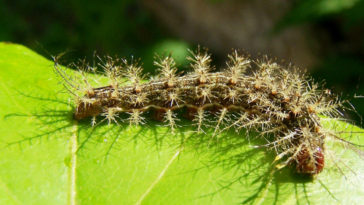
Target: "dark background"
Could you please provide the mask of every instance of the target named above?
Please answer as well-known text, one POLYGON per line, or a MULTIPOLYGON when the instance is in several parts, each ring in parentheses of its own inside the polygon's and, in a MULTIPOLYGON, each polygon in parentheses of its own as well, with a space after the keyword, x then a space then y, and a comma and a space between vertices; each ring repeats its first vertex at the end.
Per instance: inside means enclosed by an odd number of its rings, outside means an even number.
MULTIPOLYGON (((274 1, 262 0, 121 0, 94 1, 82 0, 77 1, 67 0, 54 1, 38 0, 1 0, 0 5, 0 40, 23 44, 49 58, 64 51, 70 54, 69 60, 84 58, 92 59, 94 51, 101 55, 105 55, 141 58, 147 72, 154 73, 153 59, 154 53, 165 54, 173 53, 181 70, 187 67, 186 57, 188 48, 194 49, 198 44, 209 48, 218 66, 224 64, 225 56, 232 48, 241 49, 256 58, 264 54, 291 62, 304 69, 308 70, 316 81, 324 81, 327 87, 340 94, 345 99, 349 99, 358 111, 359 115, 364 115, 364 98, 354 98, 355 94, 364 96, 364 0, 298 0, 294 1, 278 0, 274 1)), ((356 120, 356 124, 361 124, 359 116, 351 112, 350 117, 356 120)))

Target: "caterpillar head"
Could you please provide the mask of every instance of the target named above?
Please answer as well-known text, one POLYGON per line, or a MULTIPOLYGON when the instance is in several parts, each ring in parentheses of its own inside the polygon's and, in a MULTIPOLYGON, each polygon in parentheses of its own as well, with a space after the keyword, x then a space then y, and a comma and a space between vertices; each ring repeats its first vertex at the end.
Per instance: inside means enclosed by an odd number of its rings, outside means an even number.
POLYGON ((315 175, 319 173, 323 170, 324 166, 324 151, 322 147, 320 146, 316 146, 316 145, 312 148, 308 149, 307 147, 303 147, 298 153, 296 157, 296 169, 297 173, 312 175, 315 175))

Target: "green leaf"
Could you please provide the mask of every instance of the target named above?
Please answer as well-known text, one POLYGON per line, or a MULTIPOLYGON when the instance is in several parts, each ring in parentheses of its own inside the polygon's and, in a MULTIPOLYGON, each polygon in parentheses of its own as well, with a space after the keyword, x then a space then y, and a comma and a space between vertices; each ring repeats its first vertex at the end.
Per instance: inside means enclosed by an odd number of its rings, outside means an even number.
MULTIPOLYGON (((73 105, 73 97, 64 89, 60 78, 53 70, 53 63, 20 45, 0 43, 0 141, 1 145, 0 160, 0 204, 167 204, 235 204, 239 203, 286 204, 360 204, 364 199, 363 171, 364 164, 358 153, 328 138, 326 145, 326 168, 313 180, 294 174, 294 168, 289 167, 274 173, 270 171, 274 153, 252 147, 261 144, 262 140, 251 135, 247 137, 244 133, 227 132, 216 138, 211 138, 211 132, 207 131, 206 135, 197 135, 189 122, 181 120, 181 126, 175 134, 171 134, 169 129, 156 122, 149 121, 143 126, 133 127, 123 123, 91 127, 89 120, 77 122, 72 119, 73 105)), ((353 142, 364 144, 363 130, 349 124, 323 118, 326 127, 356 134, 340 135, 353 142)))

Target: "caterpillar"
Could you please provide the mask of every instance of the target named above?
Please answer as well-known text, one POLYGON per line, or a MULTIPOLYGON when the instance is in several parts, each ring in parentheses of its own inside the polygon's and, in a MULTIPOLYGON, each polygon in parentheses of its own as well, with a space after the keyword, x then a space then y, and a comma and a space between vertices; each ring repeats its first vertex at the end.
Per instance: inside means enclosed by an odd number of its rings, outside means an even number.
POLYGON ((96 125, 96 117, 101 116, 110 123, 122 120, 120 116, 123 112, 129 114, 128 122, 132 125, 144 123, 143 113, 149 110, 154 110, 156 118, 168 124, 173 132, 177 126, 177 118, 175 113, 179 110, 184 109, 196 125, 197 132, 201 133, 207 120, 207 116, 212 113, 216 115, 212 137, 226 130, 233 128, 237 131, 244 129, 253 130, 261 136, 271 140, 262 146, 275 151, 276 168, 280 169, 289 165, 294 165, 297 173, 312 176, 319 174, 323 170, 325 163, 325 138, 332 133, 323 128, 320 117, 322 115, 335 118, 342 115, 340 109, 344 109, 344 101, 327 89, 322 88, 302 71, 292 65, 281 65, 266 57, 259 60, 254 60, 245 55, 240 55, 236 50, 229 55, 225 68, 217 72, 211 64, 211 55, 199 48, 188 57, 192 71, 183 75, 179 74, 174 59, 170 56, 156 58, 154 65, 158 68, 159 74, 155 77, 147 81, 140 64, 123 59, 107 57, 101 60, 100 64, 110 81, 104 86, 93 86, 87 76, 87 71, 96 72, 95 67, 86 65, 82 71, 79 80, 84 86, 77 86, 73 79, 64 72, 55 60, 55 71, 65 80, 65 85, 76 97, 76 104, 73 116, 75 120, 92 118, 92 125, 96 125))

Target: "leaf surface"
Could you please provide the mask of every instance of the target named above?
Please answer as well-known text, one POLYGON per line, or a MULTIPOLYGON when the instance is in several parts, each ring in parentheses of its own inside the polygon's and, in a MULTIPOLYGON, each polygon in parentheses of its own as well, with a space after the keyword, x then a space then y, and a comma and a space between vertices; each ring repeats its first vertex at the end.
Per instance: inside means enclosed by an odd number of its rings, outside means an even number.
MULTIPOLYGON (((73 106, 73 97, 65 90, 59 76, 53 71, 53 62, 20 45, 5 43, 0 43, 0 165, 0 204, 236 204, 240 203, 265 204, 358 204, 364 200, 364 191, 363 178, 364 164, 358 153, 339 143, 327 140, 326 168, 313 181, 293 174, 292 167, 273 173, 269 170, 275 153, 252 147, 263 142, 252 135, 248 138, 245 133, 227 132, 215 139, 211 139, 212 131, 208 130, 206 135, 197 135, 189 122, 181 120, 181 125, 176 134, 172 134, 169 129, 160 123, 149 121, 143 126, 133 127, 125 123, 108 125, 104 123, 92 128, 89 120, 77 122, 72 119, 73 106)), ((326 127, 357 134, 341 135, 353 142, 364 144, 363 130, 348 124, 324 118, 326 127)))

